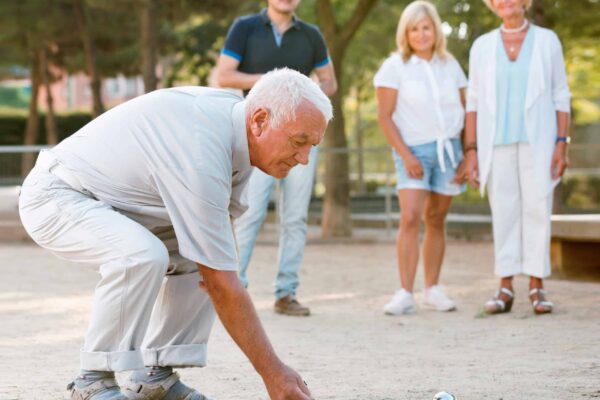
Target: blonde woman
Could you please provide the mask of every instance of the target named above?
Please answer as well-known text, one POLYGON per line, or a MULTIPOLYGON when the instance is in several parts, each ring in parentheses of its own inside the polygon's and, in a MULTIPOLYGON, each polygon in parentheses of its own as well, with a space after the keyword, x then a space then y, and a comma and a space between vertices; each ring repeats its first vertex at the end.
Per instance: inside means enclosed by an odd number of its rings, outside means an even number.
POLYGON ((560 41, 554 32, 534 25, 527 21, 525 14, 532 0, 485 0, 486 5, 503 21, 501 27, 478 38, 471 48, 465 137, 466 167, 470 183, 481 188, 482 195, 486 185, 492 212, 495 255, 495 273, 500 279, 500 287, 495 296, 485 304, 485 311, 490 314, 510 312, 514 298, 513 277, 521 273, 529 276, 529 295, 535 314, 551 313, 554 305, 544 297, 543 281, 551 272, 549 255, 551 210, 553 189, 565 171, 570 105, 570 97, 560 41))
POLYGON ((396 166, 397 186, 401 216, 397 242, 397 255, 401 287, 384 307, 385 314, 397 315, 411 313, 416 310, 413 290, 419 255, 419 230, 422 216, 425 224, 423 251, 425 279, 424 305, 440 311, 450 311, 456 308, 455 304, 444 292, 439 284, 440 272, 445 249, 445 220, 453 197, 464 191, 462 167, 462 151, 460 137, 464 121, 464 90, 467 80, 459 64, 447 51, 439 16, 434 6, 426 1, 414 1, 405 8, 399 22, 396 39, 398 51, 385 60, 374 78, 377 94, 379 124, 392 148, 396 166))

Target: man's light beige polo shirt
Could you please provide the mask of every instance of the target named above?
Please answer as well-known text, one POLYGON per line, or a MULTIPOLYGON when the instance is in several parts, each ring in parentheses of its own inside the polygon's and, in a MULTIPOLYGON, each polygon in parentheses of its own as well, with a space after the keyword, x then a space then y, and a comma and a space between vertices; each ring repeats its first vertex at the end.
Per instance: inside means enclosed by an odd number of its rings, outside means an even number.
POLYGON ((245 123, 244 101, 241 97, 223 90, 196 87, 182 87, 155 91, 120 105, 100 116, 51 150, 61 165, 70 170, 95 198, 108 204, 118 211, 149 228, 172 225, 178 240, 180 254, 185 258, 212 268, 224 270, 237 270, 238 266, 236 247, 230 220, 241 215, 248 208, 242 198, 243 191, 251 172, 245 123))

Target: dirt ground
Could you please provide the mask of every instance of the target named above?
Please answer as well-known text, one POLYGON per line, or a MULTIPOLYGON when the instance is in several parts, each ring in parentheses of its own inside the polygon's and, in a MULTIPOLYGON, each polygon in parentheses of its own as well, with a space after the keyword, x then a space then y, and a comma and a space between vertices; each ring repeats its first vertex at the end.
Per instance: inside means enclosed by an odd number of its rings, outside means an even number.
MULTIPOLYGON (((339 243, 321 243, 313 233, 305 255, 299 299, 311 307, 313 315, 307 318, 285 317, 272 313, 272 281, 275 274, 277 249, 272 238, 263 236, 256 250, 249 274, 251 282, 250 292, 264 325, 280 356, 303 375, 316 399, 365 400, 429 400, 440 390, 451 391, 460 400, 587 399, 600 398, 600 283, 553 280, 546 281, 549 297, 556 303, 556 313, 547 316, 534 317, 527 299, 526 278, 516 280, 517 300, 510 314, 492 317, 480 314, 482 304, 494 291, 497 283, 492 274, 492 242, 449 241, 442 279, 448 293, 459 303, 457 312, 443 313, 419 309, 416 315, 397 317, 383 316, 382 307, 398 285, 394 245, 389 239, 339 243)), ((0 399, 50 400, 67 398, 65 386, 78 370, 78 352, 88 319, 91 295, 98 277, 94 267, 64 263, 32 244, 0 243, 0 399)), ((218 322, 209 342, 209 365, 205 368, 180 371, 185 381, 219 400, 267 398, 261 379, 218 322)), ((422 277, 419 273, 417 288, 422 288, 422 277)))

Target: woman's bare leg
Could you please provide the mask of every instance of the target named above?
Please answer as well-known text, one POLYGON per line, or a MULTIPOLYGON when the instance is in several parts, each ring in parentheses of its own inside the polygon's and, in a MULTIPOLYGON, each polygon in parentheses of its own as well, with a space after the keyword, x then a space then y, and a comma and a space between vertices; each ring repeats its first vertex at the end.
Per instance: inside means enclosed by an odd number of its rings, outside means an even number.
POLYGON ((432 192, 426 201, 424 210, 425 232, 423 248, 424 267, 425 287, 428 288, 438 284, 445 250, 445 221, 452 200, 452 196, 447 196, 432 192))
POLYGON ((421 219, 426 198, 430 192, 417 189, 403 189, 399 191, 400 217, 400 224, 397 239, 397 250, 399 274, 402 288, 409 292, 413 292, 415 278, 419 255, 419 231, 421 219))

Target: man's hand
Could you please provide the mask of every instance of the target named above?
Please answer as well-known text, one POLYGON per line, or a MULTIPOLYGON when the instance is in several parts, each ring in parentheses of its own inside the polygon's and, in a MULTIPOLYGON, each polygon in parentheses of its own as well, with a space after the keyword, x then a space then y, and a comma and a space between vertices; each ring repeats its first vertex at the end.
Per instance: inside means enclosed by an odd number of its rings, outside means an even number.
POLYGON ((555 148, 552 159, 551 167, 551 171, 552 179, 558 179, 562 177, 568 165, 567 155, 566 154, 567 144, 563 142, 558 142, 555 148))
POLYGON ((419 179, 419 180, 423 178, 423 169, 421 164, 417 158, 412 154, 408 154, 402 157, 403 163, 408 175, 412 179, 419 179))
POLYGON ((467 179, 472 186, 478 189, 480 184, 479 179, 479 174, 478 165, 477 154, 475 150, 471 150, 466 153, 463 161, 466 175, 467 179))
POLYGON ((252 302, 244 287, 240 283, 236 271, 220 271, 198 264, 203 280, 199 285, 201 289, 206 290, 211 298, 216 311, 222 323, 232 338, 249 359, 252 364, 263 380, 272 400, 311 400, 310 392, 299 375, 280 361, 264 331, 252 302))
POLYGON ((307 386, 298 373, 282 363, 279 371, 271 374, 263 379, 271 400, 312 400, 313 398, 307 386))

